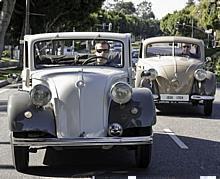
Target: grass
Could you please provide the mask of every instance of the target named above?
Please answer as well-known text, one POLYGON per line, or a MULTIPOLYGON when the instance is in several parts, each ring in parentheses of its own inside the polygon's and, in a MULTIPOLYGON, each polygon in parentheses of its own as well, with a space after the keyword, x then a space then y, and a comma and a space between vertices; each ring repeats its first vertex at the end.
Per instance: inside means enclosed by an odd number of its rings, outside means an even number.
POLYGON ((0 80, 6 80, 9 73, 10 74, 14 74, 12 73, 20 75, 21 73, 21 69, 15 68, 12 69, 0 70, 0 80))
POLYGON ((9 62, 18 62, 18 60, 17 59, 13 59, 6 57, 2 57, 1 60, 2 63, 9 62))

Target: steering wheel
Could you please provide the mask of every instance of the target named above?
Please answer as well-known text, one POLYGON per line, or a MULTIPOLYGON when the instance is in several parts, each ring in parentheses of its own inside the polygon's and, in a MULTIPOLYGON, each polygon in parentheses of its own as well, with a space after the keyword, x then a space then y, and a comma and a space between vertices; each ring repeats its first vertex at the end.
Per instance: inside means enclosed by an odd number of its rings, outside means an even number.
POLYGON ((99 58, 103 58, 101 59, 105 60, 105 62, 101 64, 106 64, 108 60, 108 58, 107 57, 99 56, 94 56, 92 57, 91 57, 84 61, 82 64, 83 65, 90 63, 95 62, 96 66, 97 64, 97 59, 99 58))

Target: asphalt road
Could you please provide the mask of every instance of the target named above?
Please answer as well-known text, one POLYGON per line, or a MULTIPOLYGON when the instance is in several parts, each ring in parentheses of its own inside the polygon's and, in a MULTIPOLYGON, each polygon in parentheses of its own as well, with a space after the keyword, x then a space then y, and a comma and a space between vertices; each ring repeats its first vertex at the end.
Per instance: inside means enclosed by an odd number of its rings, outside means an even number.
POLYGON ((9 95, 17 90, 17 85, 10 85, 0 89, 0 174, 0 178, 8 179, 9 178, 86 178, 96 176, 92 178, 128 178, 128 176, 136 176, 135 178, 202 178, 201 176, 215 176, 220 177, 220 89, 217 90, 216 99, 214 102, 213 116, 209 117, 204 117, 202 107, 194 107, 185 104, 177 105, 166 105, 161 111, 157 111, 157 123, 154 127, 154 141, 151 165, 146 170, 135 168, 134 155, 133 151, 128 151, 122 148, 116 148, 110 151, 94 150, 87 149, 61 152, 48 151, 42 150, 35 154, 30 153, 30 167, 26 173, 19 173, 13 168, 11 156, 11 151, 9 141, 9 136, 7 116, 7 100, 9 95))

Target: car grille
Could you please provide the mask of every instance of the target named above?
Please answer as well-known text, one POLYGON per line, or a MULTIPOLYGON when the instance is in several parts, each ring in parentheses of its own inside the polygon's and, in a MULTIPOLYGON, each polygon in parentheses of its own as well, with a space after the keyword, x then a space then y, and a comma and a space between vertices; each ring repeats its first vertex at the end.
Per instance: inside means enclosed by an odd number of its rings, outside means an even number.
POLYGON ((188 79, 185 77, 186 78, 181 80, 179 79, 174 77, 171 79, 167 79, 162 77, 158 77, 156 80, 158 84, 159 93, 162 94, 190 94, 192 87, 193 79, 188 79))

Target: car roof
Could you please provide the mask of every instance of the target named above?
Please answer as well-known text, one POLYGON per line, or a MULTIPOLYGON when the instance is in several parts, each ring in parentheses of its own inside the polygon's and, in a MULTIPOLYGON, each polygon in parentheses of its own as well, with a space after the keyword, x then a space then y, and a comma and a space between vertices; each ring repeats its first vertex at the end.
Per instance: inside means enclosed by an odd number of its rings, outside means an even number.
POLYGON ((109 39, 122 40, 126 38, 130 38, 131 36, 131 34, 129 33, 120 33, 102 32, 59 32, 55 33, 46 33, 30 35, 25 35, 24 38, 25 40, 32 41, 40 40, 53 39, 67 39, 71 38, 80 39, 92 39, 96 40, 101 39, 109 39))
POLYGON ((196 44, 200 46, 204 46, 204 44, 203 40, 198 39, 189 37, 177 36, 161 36, 159 37, 153 37, 143 40, 143 43, 144 45, 157 42, 168 42, 173 41, 171 42, 176 42, 191 43, 196 44))

